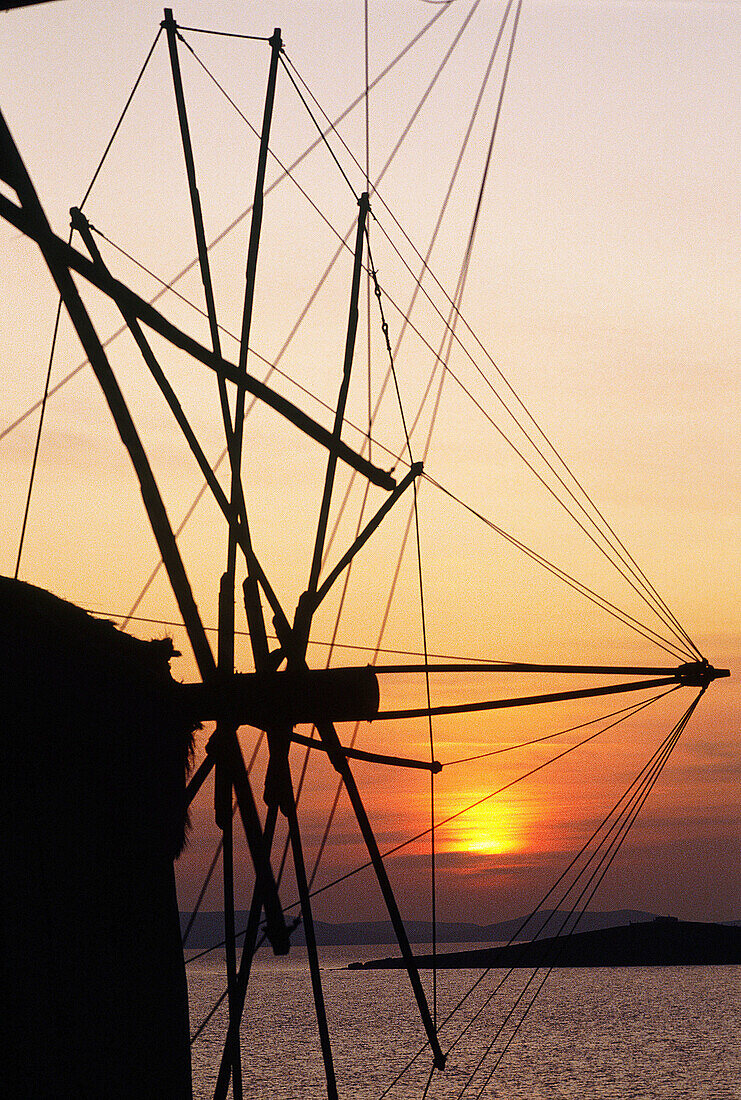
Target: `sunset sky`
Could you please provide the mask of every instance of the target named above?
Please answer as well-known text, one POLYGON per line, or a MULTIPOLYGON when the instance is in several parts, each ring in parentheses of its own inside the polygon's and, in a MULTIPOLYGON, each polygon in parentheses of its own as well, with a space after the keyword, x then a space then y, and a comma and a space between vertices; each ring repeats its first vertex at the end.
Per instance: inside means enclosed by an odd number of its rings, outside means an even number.
MULTIPOLYGON (((704 655, 733 676, 710 685, 591 907, 640 908, 691 919, 741 918, 739 767, 741 562, 739 552, 739 9, 737 3, 651 0, 524 0, 452 350, 429 448, 427 442, 440 376, 428 386, 449 305, 429 274, 404 330, 421 255, 426 253, 506 7, 503 0, 456 0, 442 9, 419 0, 370 0, 369 69, 371 82, 428 23, 435 22, 369 95, 369 173, 373 190, 370 236, 414 459, 426 462, 418 500, 429 653, 486 660, 676 666, 680 660, 588 601, 511 544, 516 539, 653 631, 664 628, 544 486, 561 486, 502 404, 537 438, 503 375, 704 655), (423 96, 425 102, 388 169, 385 164, 423 96), (459 43, 427 97, 426 90, 464 22, 459 43)), ((439 916, 488 922, 521 914, 538 901, 686 710, 695 691, 685 687, 495 797, 485 797, 602 727, 576 728, 647 697, 640 694, 435 720, 435 815, 440 821, 485 798, 437 831, 439 916), (467 763, 452 762, 563 731, 551 741, 467 763)), ((0 105, 56 233, 67 238, 70 207, 81 202, 163 17, 154 2, 62 1, 0 15, 0 105)), ((285 342, 357 212, 356 195, 365 188, 365 116, 363 100, 341 124, 329 143, 347 178, 322 146, 266 196, 249 369, 261 378, 276 364, 269 384, 327 427, 339 388, 352 263, 345 248, 288 347, 285 342)), ((133 473, 92 372, 85 366, 49 400, 19 576, 103 615, 125 618, 159 560, 133 473)), ((164 34, 84 208, 107 264, 149 300, 161 286, 109 242, 169 282, 197 255, 164 34)), ((210 252, 219 320, 229 333, 239 332, 257 141, 208 73, 259 131, 269 56, 268 43, 182 31, 181 60, 208 240, 237 223, 210 252)), ((14 573, 38 417, 54 323, 57 294, 36 246, 1 222, 0 360, 2 367, 0 569, 14 573)), ((327 453, 271 411, 256 405, 245 425, 244 487, 255 549, 290 619, 307 581, 327 453)), ((383 630, 382 625, 412 504, 407 493, 354 563, 338 626, 341 582, 314 619, 308 662, 321 668, 336 628, 332 665, 367 663, 380 639, 380 664, 421 659, 422 633, 413 527, 383 630)), ((329 117, 335 120, 364 89, 363 0, 311 3, 214 1, 175 6, 178 25, 267 37, 280 25, 287 59, 329 117)), ((201 477, 131 340, 124 334, 108 349, 177 529, 200 490, 201 477)), ((447 295, 455 291, 486 159, 516 7, 512 6, 429 266, 447 295)), ((383 851, 429 828, 429 777, 360 763, 353 766, 383 851)), ((179 540, 204 624, 216 626, 218 582, 226 559, 226 531, 213 503, 203 498, 179 540)), ((388 357, 372 287, 368 338, 365 281, 344 440, 357 450, 386 376, 388 357)), ((224 448, 215 378, 153 336, 152 344, 212 462, 224 448)), ((567 689, 575 678, 463 674, 433 677, 433 704, 567 689)), ((172 669, 180 680, 198 676, 175 603, 160 570, 127 627, 145 638, 170 633, 183 654, 172 669)), ((316 139, 316 127, 281 68, 270 146, 288 166, 316 139)), ((388 860, 406 916, 424 918, 429 912, 429 840, 425 837, 388 860)), ((179 870, 182 909, 192 905, 217 836, 207 790, 194 809, 191 842, 179 870)), ((310 870, 334 794, 334 772, 313 757, 299 803, 310 870)), ((372 461, 403 476, 407 454, 394 385, 384 387, 373 428, 372 461)), ((358 747, 428 759, 428 725, 421 719, 360 726, 358 747)), ((382 918, 381 896, 365 872, 316 898, 318 916, 382 918)), ((343 798, 314 885, 318 888, 364 860, 364 850, 343 798)), ((355 535, 366 486, 340 465, 331 518, 333 564, 355 535)), ((382 710, 425 705, 421 677, 383 675, 382 710)), ((78 339, 63 317, 52 372, 52 387, 85 361, 78 339)), ((156 308, 208 345, 206 320, 170 292, 156 308)), ((115 306, 78 281, 103 340, 122 325, 115 306)), ((202 282, 193 267, 175 289, 202 309, 202 282)), ((248 903, 252 877, 240 848, 239 902, 248 903)), ((252 667, 245 634, 236 645, 240 670, 252 667)), ((372 487, 364 516, 379 508, 386 494, 372 487)), ((253 785, 260 796, 265 758, 257 756, 253 785)), ((224 354, 236 363, 237 342, 224 334, 224 354)), ((248 760, 257 734, 244 729, 241 740, 248 760)), ((297 780, 304 750, 291 750, 297 780)), ((282 174, 271 160, 268 187, 282 174)), ((296 899, 290 876, 281 896, 296 899)))

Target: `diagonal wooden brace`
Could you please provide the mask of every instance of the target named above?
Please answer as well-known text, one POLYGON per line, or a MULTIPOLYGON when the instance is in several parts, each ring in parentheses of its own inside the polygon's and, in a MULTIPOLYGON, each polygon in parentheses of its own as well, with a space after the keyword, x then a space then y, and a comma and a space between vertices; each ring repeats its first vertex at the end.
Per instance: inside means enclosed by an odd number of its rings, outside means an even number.
POLYGON ((257 886, 261 894, 266 917, 267 934, 276 955, 288 954, 290 944, 289 935, 281 905, 260 820, 240 746, 235 731, 229 727, 222 727, 213 734, 207 745, 207 751, 231 778, 235 793, 240 816, 254 866, 257 886))

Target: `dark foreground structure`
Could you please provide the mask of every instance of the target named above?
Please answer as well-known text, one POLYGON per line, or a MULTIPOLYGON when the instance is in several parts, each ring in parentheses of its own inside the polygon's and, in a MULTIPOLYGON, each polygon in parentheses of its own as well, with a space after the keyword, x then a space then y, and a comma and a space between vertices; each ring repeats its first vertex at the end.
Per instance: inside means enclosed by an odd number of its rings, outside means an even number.
MULTIPOLYGON (((670 918, 658 918, 654 920, 616 927, 489 948, 439 953, 434 961, 437 968, 501 968, 704 965, 741 965, 741 928, 728 925, 697 922, 685 922, 670 918)), ((354 964, 352 968, 395 968, 400 961, 392 958, 354 964)), ((421 968, 431 967, 434 963, 431 955, 416 956, 417 965, 421 968)))
POLYGON ((0 577, 0 704, 2 708, 2 828, 0 936, 4 1055, 2 1061, 3 1092, 12 1097, 191 1097, 187 995, 172 863, 185 841, 185 776, 192 745, 193 724, 170 705, 173 682, 169 670, 171 642, 141 642, 40 589, 0 577))

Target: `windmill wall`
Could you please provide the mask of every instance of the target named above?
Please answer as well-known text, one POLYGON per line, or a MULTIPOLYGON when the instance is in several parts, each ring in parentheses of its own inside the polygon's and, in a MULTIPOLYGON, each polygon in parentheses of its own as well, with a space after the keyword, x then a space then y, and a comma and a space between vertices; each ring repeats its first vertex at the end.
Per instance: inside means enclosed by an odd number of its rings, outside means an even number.
POLYGON ((193 730, 171 704, 170 642, 141 642, 40 589, 0 577, 0 705, 3 751, 0 760, 0 804, 2 816, 0 943, 5 1024, 2 1073, 6 1096, 187 1097, 191 1095, 187 994, 172 862, 183 846, 186 820, 184 790, 193 730))

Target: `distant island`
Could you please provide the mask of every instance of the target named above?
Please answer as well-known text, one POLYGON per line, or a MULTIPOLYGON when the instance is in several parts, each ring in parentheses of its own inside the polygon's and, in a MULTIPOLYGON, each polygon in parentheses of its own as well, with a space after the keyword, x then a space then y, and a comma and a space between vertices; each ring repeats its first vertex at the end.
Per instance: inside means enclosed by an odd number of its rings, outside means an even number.
MULTIPOLYGON (((500 952, 499 959, 505 959, 503 952, 522 952, 521 942, 535 940, 541 944, 550 943, 544 936, 551 930, 560 928, 569 916, 565 911, 544 910, 529 919, 525 917, 483 925, 466 922, 437 922, 437 943, 466 945, 465 951, 438 953, 438 966, 462 966, 519 965, 509 961, 487 962, 492 952, 500 952), (518 941, 511 947, 500 947, 512 941, 518 941), (480 950, 470 946, 481 944, 480 950)), ((581 937, 604 930, 611 934, 594 942, 594 957, 603 960, 609 956, 608 945, 611 938, 615 946, 613 950, 627 957, 620 945, 619 928, 654 929, 645 933, 646 941, 652 943, 662 939, 665 952, 672 936, 677 940, 693 936, 696 943, 709 941, 715 934, 708 930, 720 928, 729 931, 731 956, 727 960, 720 951, 724 961, 740 962, 737 935, 741 934, 737 921, 721 925, 675 921, 647 911, 625 909, 609 911, 586 911, 580 921, 578 932, 568 938, 560 936, 560 941, 577 941, 583 959, 587 957, 588 942, 581 937), (676 927, 661 935, 664 922, 676 927), (696 929, 691 935, 687 929, 696 929)), ((397 943, 389 921, 361 921, 337 923, 315 921, 316 938, 319 946, 379 946, 397 943)), ((223 913, 219 911, 201 911, 195 916, 185 947, 195 950, 211 948, 223 943, 223 913)), ((407 934, 413 946, 432 943, 432 926, 430 921, 406 921, 407 934)), ((245 910, 235 912, 237 933, 246 928, 249 913, 245 910)), ((627 963, 559 961, 558 965, 632 965, 627 963)), ((292 945, 303 946, 305 942, 303 928, 299 925, 292 934, 292 945)), ((183 933, 191 921, 191 913, 184 912, 179 915, 183 933)), ((398 966, 398 959, 384 959, 367 965, 398 966)), ((430 965, 424 954, 416 957, 421 968, 430 965)), ((626 933, 636 940, 640 932, 626 933)), ((561 959, 571 957, 563 953, 561 959)), ((723 932, 716 935, 723 939, 723 932)))
MULTIPOLYGON (((741 926, 682 921, 669 917, 656 918, 566 935, 513 943, 503 946, 437 953, 435 960, 431 954, 415 956, 418 968, 456 968, 602 967, 612 966, 741 965, 741 926)), ((396 957, 350 964, 349 969, 382 969, 403 967, 403 961, 396 957)))
MULTIPOLYGON (((437 943, 488 944, 507 942, 514 938, 521 939, 536 938, 540 927, 547 921, 551 921, 551 927, 560 925, 568 914, 559 910, 541 910, 536 917, 514 919, 483 925, 467 922, 452 922, 438 921, 436 927, 437 943)), ((314 920, 317 944, 327 946, 380 945, 397 943, 390 921, 360 921, 337 923, 314 920)), ((196 949, 205 948, 218 944, 223 938, 224 918, 221 911, 200 910, 195 917, 187 939, 187 947, 196 949)), ((605 912, 593 911, 585 912, 580 923, 581 930, 611 927, 655 918, 655 913, 625 909, 605 912)), ((406 920, 405 925, 410 944, 430 944, 433 939, 432 923, 425 920, 406 920)), ((246 928, 249 914, 247 910, 237 910, 234 915, 237 930, 246 928)), ((299 925, 292 934, 291 943, 299 946, 305 943, 303 928, 299 925)), ((191 912, 180 912, 181 933, 191 924, 191 912)))

